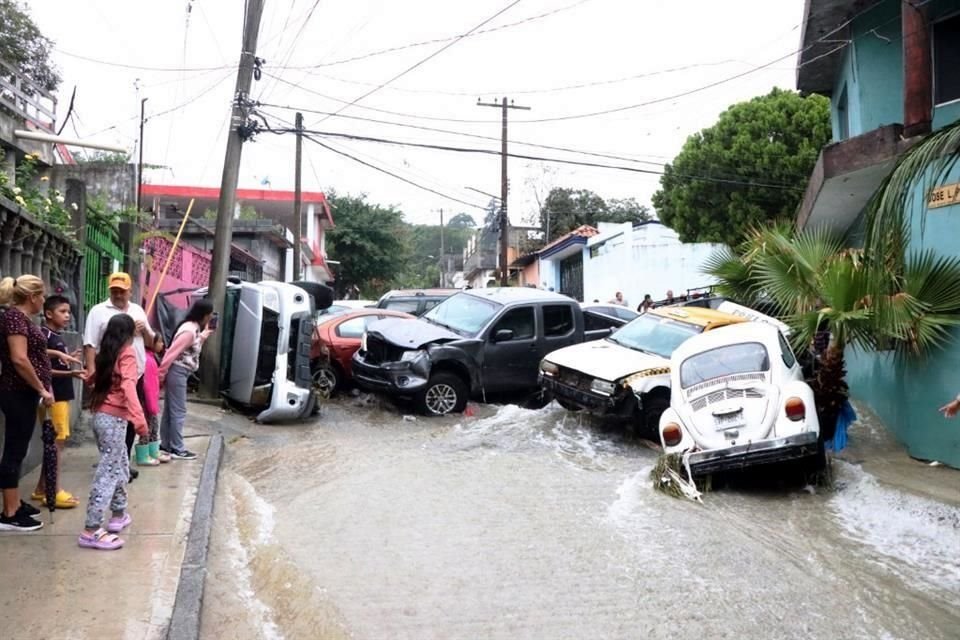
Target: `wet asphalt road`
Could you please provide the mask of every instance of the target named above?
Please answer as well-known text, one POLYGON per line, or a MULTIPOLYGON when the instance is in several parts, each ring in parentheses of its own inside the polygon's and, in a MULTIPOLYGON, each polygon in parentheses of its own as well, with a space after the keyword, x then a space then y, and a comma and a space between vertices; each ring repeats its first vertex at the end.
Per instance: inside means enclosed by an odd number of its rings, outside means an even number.
MULTIPOLYGON (((941 502, 884 484, 854 463, 835 462, 836 489, 814 489, 796 481, 773 489, 751 485, 727 487, 707 494, 702 505, 653 492, 649 477, 657 452, 553 405, 535 412, 512 406, 479 406, 475 417, 405 420, 393 406, 352 398, 329 403, 314 424, 277 427, 252 425, 228 438, 228 457, 220 481, 203 619, 203 637, 260 638, 849 638, 960 639, 960 500, 941 502)), ((884 431, 866 420, 850 432, 862 455, 885 452, 891 445, 884 431)), ((939 481, 955 484, 960 497, 960 473, 944 469, 939 481)))

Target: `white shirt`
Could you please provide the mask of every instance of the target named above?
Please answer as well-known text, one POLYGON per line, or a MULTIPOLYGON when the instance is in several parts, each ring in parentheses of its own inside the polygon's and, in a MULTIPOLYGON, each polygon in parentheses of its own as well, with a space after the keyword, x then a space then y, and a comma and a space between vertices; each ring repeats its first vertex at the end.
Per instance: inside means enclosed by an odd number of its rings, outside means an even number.
MULTIPOLYGON (((139 321, 143 323, 149 336, 153 335, 144 308, 134 303, 129 303, 126 310, 122 310, 114 306, 111 301, 107 300, 94 306, 89 312, 87 317, 84 334, 84 345, 92 347, 95 351, 99 351, 100 343, 109 320, 118 313, 127 313, 135 322, 139 321)), ((142 336, 136 335, 133 341, 133 346, 136 358, 138 376, 142 377, 145 370, 146 357, 144 341, 142 336)))

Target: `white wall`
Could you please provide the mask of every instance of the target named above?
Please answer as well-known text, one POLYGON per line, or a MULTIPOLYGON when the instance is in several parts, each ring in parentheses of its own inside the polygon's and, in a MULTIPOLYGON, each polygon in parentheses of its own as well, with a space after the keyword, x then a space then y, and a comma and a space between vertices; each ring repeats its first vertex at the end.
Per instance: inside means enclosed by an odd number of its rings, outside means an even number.
POLYGON ((648 292, 656 300, 663 299, 668 288, 678 295, 689 289, 706 286, 714 281, 700 272, 704 263, 722 245, 709 243, 681 243, 676 232, 659 223, 650 223, 634 229, 630 223, 618 224, 600 223, 600 235, 590 238, 584 256, 584 300, 589 301, 598 300, 605 302, 613 298, 617 290, 622 292, 632 308, 636 308, 648 292), (591 247, 599 246, 599 256, 591 258, 591 247))

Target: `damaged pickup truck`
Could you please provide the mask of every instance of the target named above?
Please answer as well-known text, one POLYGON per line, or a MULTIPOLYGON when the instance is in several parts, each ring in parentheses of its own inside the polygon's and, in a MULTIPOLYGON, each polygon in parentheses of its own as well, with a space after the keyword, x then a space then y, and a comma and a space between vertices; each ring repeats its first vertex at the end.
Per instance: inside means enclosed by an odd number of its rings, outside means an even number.
POLYGON ((538 385, 538 365, 544 355, 560 348, 609 335, 612 329, 624 324, 622 320, 598 314, 589 318, 590 331, 586 330, 585 313, 576 301, 560 294, 525 288, 472 289, 453 295, 416 320, 386 319, 371 324, 362 339, 360 350, 353 357, 354 380, 364 389, 413 400, 418 410, 427 415, 442 415, 463 411, 469 398, 498 392, 535 391, 538 385))

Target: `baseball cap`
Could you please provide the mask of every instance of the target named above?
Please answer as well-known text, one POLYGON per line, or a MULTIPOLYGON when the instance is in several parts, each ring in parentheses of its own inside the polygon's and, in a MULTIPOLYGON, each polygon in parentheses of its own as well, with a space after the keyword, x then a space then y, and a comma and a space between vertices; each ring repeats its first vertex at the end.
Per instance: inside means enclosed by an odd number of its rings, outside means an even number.
POLYGON ((132 285, 132 281, 130 275, 124 272, 117 272, 110 275, 108 279, 108 288, 117 288, 127 290, 131 289, 132 285))

